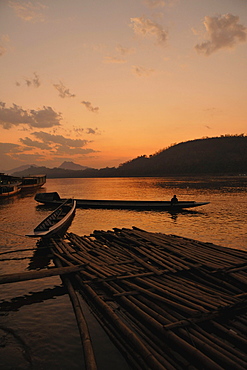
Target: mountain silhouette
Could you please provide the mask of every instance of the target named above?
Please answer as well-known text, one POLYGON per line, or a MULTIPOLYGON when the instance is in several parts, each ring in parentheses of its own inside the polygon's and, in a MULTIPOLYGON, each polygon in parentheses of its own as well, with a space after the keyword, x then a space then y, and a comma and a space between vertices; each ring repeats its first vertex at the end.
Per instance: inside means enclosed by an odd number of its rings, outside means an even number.
POLYGON ((79 164, 74 163, 74 162, 65 161, 57 168, 60 168, 70 170, 84 170, 88 168, 87 166, 83 166, 79 164))
POLYGON ((241 135, 226 135, 220 137, 206 138, 188 141, 173 145, 154 154, 149 156, 143 155, 121 164, 117 168, 113 167, 108 167, 100 169, 88 168, 68 162, 63 162, 69 164, 66 169, 62 168, 63 164, 56 168, 51 169, 44 167, 40 167, 32 166, 23 171, 15 172, 14 175, 19 177, 37 174, 46 174, 48 178, 59 178, 72 177, 76 178, 87 177, 151 177, 185 175, 202 175, 207 174, 218 175, 247 174, 247 136, 241 135), (77 166, 79 166, 85 169, 78 169, 77 166), (74 166, 75 169, 70 169, 74 166))

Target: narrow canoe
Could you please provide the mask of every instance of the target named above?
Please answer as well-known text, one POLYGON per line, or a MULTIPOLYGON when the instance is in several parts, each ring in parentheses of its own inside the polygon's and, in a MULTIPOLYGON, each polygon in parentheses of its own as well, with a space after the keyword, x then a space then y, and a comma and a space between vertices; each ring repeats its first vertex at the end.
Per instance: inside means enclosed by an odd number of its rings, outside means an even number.
MULTIPOLYGON (((88 208, 121 209, 138 209, 153 210, 157 209, 162 210, 172 210, 174 211, 183 209, 196 207, 208 204, 209 202, 182 201, 176 203, 172 205, 170 201, 161 201, 137 200, 139 201, 131 200, 100 200, 80 199, 76 199, 76 204, 77 208, 88 208)), ((64 202, 66 199, 61 198, 57 192, 53 192, 51 193, 37 193, 35 196, 35 200, 40 203, 47 205, 58 205, 64 202)))
POLYGON ((55 234, 62 235, 66 230, 69 226, 74 216, 76 207, 76 201, 71 199, 67 199, 57 208, 37 226, 36 226, 34 230, 25 236, 37 238, 41 237, 42 238, 48 238, 54 236, 55 234))

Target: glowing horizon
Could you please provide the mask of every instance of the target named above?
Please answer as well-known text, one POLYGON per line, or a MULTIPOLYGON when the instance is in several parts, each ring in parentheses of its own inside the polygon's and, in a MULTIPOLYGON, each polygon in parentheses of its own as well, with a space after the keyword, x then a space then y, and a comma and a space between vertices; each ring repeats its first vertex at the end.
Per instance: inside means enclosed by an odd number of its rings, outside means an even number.
POLYGON ((93 168, 113 167, 142 155, 148 156, 173 144, 190 140, 225 135, 246 134, 246 94, 247 26, 244 21, 247 11, 246 1, 219 0, 215 1, 189 0, 185 3, 179 0, 146 0, 132 1, 108 0, 104 2, 84 3, 80 0, 69 1, 65 0, 53 0, 30 1, 12 0, 1 3, 0 61, 3 73, 1 84, 0 115, 0 126, 1 132, 0 145, 1 161, 0 170, 6 170, 26 164, 35 164, 39 166, 56 167, 64 161, 69 161, 93 168))

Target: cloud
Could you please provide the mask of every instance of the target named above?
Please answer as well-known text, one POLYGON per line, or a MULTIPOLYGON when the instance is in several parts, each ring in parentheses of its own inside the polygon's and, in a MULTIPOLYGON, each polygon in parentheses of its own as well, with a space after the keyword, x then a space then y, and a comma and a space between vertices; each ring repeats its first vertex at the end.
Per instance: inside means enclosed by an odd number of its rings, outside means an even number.
POLYGON ((35 132, 31 134, 43 142, 48 143, 58 144, 61 145, 75 148, 78 147, 83 147, 89 143, 91 141, 86 140, 76 139, 65 138, 65 137, 61 135, 57 135, 51 134, 41 131, 39 132, 35 132))
POLYGON ((63 137, 62 135, 53 135, 43 132, 39 133, 37 132, 32 134, 42 141, 33 140, 27 137, 24 139, 20 139, 20 142, 24 145, 33 148, 37 148, 42 150, 46 150, 50 153, 55 156, 65 155, 86 154, 94 152, 94 150, 89 148, 87 149, 82 148, 89 142, 85 140, 75 140, 63 137))
MULTIPOLYGON (((34 72, 34 77, 30 78, 25 78, 25 83, 28 87, 33 86, 37 88, 41 86, 40 78, 36 72, 34 72)), ((17 87, 21 86, 21 83, 17 81, 15 83, 17 87)))
POLYGON ((34 72, 34 77, 32 81, 34 86, 38 88, 41 84, 40 81, 39 76, 35 73, 34 72))
POLYGON ((144 3, 147 7, 151 8, 155 8, 164 7, 166 4, 166 2, 162 0, 145 0, 144 3))
POLYGON ((25 21, 34 23, 39 22, 43 22, 45 19, 43 14, 43 10, 48 7, 39 2, 34 3, 30 1, 20 1, 16 0, 14 1, 10 1, 8 2, 9 6, 13 9, 18 17, 25 21))
POLYGON ((85 105, 85 106, 89 111, 94 113, 98 113, 99 109, 99 107, 93 107, 91 103, 91 102, 86 101, 82 101, 81 104, 85 105))
POLYGON ((165 0, 167 1, 159 0, 143 0, 143 3, 149 8, 153 9, 158 8, 162 8, 166 6, 167 7, 171 7, 177 4, 179 0, 165 0))
POLYGON ((131 22, 130 27, 134 30, 135 34, 140 35, 144 37, 155 37, 157 41, 158 44, 165 44, 167 40, 168 36, 168 32, 163 29, 162 26, 156 23, 151 20, 144 17, 141 17, 137 18, 131 18, 131 22))
POLYGON ((0 56, 2 56, 6 53, 7 49, 1 45, 0 46, 0 56))
POLYGON ((73 127, 73 131, 77 133, 75 134, 78 134, 78 136, 85 132, 87 134, 97 135, 101 134, 99 130, 97 129, 99 128, 92 129, 94 128, 86 128, 86 129, 79 127, 80 128, 73 127))
POLYGON ((132 66, 132 70, 133 74, 134 74, 140 77, 141 76, 148 76, 155 71, 152 69, 148 69, 144 67, 140 66, 132 66))
POLYGON ((43 156, 38 153, 26 153, 27 149, 27 148, 17 144, 9 143, 0 143, 1 169, 7 171, 22 164, 24 163, 22 162, 28 163, 32 163, 39 160, 43 159, 43 156))
POLYGON ((58 92, 59 92, 59 96, 62 98, 64 98, 69 97, 69 98, 77 96, 74 94, 70 93, 69 89, 65 87, 63 83, 62 84, 61 80, 59 84, 53 84, 53 85, 58 92))
POLYGON ((136 51, 135 50, 134 48, 127 48, 120 45, 117 45, 115 48, 116 52, 121 55, 119 56, 108 56, 104 58, 104 61, 105 63, 120 64, 126 63, 126 59, 125 59, 122 57, 131 54, 132 54, 136 51))
POLYGON ((87 134, 91 134, 96 135, 101 133, 99 131, 98 128, 93 129, 91 128, 87 128, 86 131, 87 134))
MULTIPOLYGON (((15 159, 14 166, 24 164, 22 163, 28 164, 33 163, 37 162, 36 163, 46 159, 43 153, 26 153, 22 152, 17 155, 12 155, 12 159, 15 159)), ((12 166, 13 168, 13 163, 12 166)))
POLYGON ((87 154, 96 152, 95 150, 88 148, 73 148, 66 146, 62 146, 62 145, 56 148, 56 153, 53 154, 61 156, 62 154, 63 156, 66 155, 74 156, 75 155, 85 155, 87 154))
POLYGON ((50 147, 47 143, 38 141, 31 140, 31 139, 27 137, 23 139, 21 138, 19 139, 21 143, 25 145, 26 146, 30 147, 37 148, 44 150, 49 150, 50 148, 50 147))
POLYGON ((18 144, 8 143, 4 143, 0 142, 0 155, 2 156, 3 154, 10 153, 14 153, 19 152, 19 146, 18 144))
POLYGON ((226 14, 213 17, 206 16, 204 19, 204 23, 206 30, 206 37, 207 41, 204 42, 195 46, 196 51, 207 56, 211 55, 212 53, 224 48, 230 49, 238 44, 236 43, 245 42, 247 37, 247 28, 244 26, 238 23, 240 17, 230 14, 226 14))
POLYGON ((73 131, 78 135, 76 136, 80 136, 84 131, 84 128, 80 127, 73 127, 73 131))
POLYGON ((0 165, 2 170, 12 168, 24 163, 32 163, 39 162, 52 163, 57 159, 64 161, 65 160, 71 160, 84 157, 91 153, 96 153, 97 151, 93 149, 84 147, 92 141, 84 140, 72 139, 59 135, 54 135, 42 131, 40 132, 35 132, 31 134, 36 139, 27 138, 19 139, 20 145, 9 143, 0 143, 0 151, 1 161, 0 165))
POLYGON ((121 58, 108 56, 109 57, 105 57, 104 60, 105 63, 120 64, 126 63, 126 60, 121 58))
POLYGON ((0 125, 2 125, 4 129, 9 129, 15 126, 26 124, 31 128, 35 127, 36 128, 47 128, 60 125, 61 115, 60 113, 56 113, 51 107, 43 107, 43 109, 33 110, 25 110, 21 107, 15 104, 10 108, 6 108, 6 104, 4 102, 0 102, 0 125))
POLYGON ((35 132, 30 135, 34 135, 36 139, 40 140, 40 145, 38 141, 29 140, 27 137, 23 142, 22 140, 23 144, 31 146, 35 146, 40 148, 49 150, 50 154, 52 151, 52 156, 58 156, 67 155, 71 156, 78 155, 83 155, 91 153, 96 152, 96 151, 90 148, 83 148, 92 141, 77 139, 72 139, 65 137, 61 135, 56 135, 48 133, 42 131, 40 132, 35 132), (42 143, 45 144, 48 148, 42 148, 42 143))
POLYGON ((9 42, 9 36, 7 35, 1 35, 0 40, 0 57, 4 55, 7 51, 7 47, 6 46, 9 42))
POLYGON ((121 45, 117 45, 116 48, 115 48, 118 53, 124 56, 127 55, 132 54, 136 51, 135 50, 134 48, 130 48, 124 47, 121 45))

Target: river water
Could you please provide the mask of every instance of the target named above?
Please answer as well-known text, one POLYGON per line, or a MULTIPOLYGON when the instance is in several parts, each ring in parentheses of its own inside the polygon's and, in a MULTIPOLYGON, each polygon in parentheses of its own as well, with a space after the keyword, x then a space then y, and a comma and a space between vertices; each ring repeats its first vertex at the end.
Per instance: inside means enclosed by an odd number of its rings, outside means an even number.
MULTIPOLYGON (((179 200, 207 201, 211 204, 174 214, 164 211, 105 210, 78 209, 69 230, 79 235, 89 235, 95 230, 107 230, 117 227, 122 228, 135 226, 150 231, 177 235, 232 248, 247 250, 247 238, 246 225, 247 213, 246 202, 247 176, 235 177, 165 178, 121 178, 91 179, 48 179, 44 187, 39 192, 57 191, 61 197, 100 199, 169 200, 175 193, 179 200)), ((83 369, 83 357, 80 339, 71 303, 63 288, 59 277, 1 285, 0 308, 0 370, 49 369, 73 370, 83 369)), ((14 273, 43 268, 52 265, 50 257, 43 249, 39 248, 36 240, 24 236, 48 215, 51 209, 37 204, 34 199, 35 192, 20 194, 14 197, 0 202, 0 274, 14 273)), ((111 343, 84 302, 82 302, 89 325, 99 370, 113 368, 120 370, 129 369, 128 365, 111 343)))

